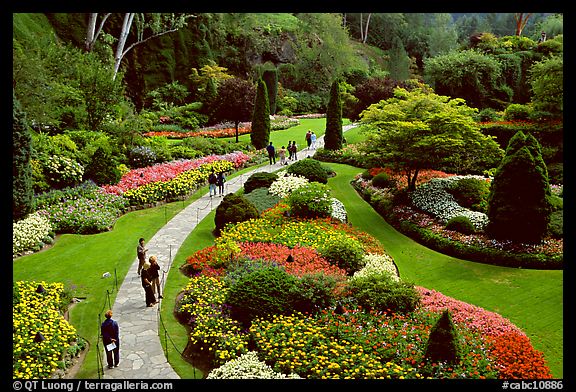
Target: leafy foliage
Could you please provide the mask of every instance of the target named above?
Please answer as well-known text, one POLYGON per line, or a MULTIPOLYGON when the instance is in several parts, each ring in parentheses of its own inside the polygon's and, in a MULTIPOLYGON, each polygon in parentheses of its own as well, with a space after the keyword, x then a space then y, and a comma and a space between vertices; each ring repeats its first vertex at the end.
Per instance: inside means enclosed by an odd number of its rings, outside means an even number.
POLYGON ((340 83, 337 78, 332 84, 330 95, 330 99, 328 103, 326 114, 326 129, 324 137, 324 148, 328 150, 338 150, 342 148, 343 137, 342 124, 342 105, 340 87, 340 83))
POLYGON ((215 227, 214 231, 217 236, 220 232, 228 223, 236 223, 259 217, 259 212, 253 204, 244 197, 240 195, 228 194, 223 199, 216 209, 215 220, 215 227))
POLYGON ((252 118, 251 144, 257 149, 262 149, 268 145, 270 132, 270 112, 267 89, 266 85, 262 79, 258 79, 256 96, 252 118))

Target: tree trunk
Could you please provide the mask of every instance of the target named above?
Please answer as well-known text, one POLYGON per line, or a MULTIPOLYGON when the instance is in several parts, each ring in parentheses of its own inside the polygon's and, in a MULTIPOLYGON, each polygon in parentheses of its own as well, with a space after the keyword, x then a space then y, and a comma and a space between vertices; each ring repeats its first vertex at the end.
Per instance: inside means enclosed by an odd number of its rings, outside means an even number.
POLYGON ((115 80, 117 74, 119 69, 120 63, 125 54, 124 49, 130 30, 134 17, 134 13, 126 13, 124 19, 118 43, 115 54, 115 64, 114 69, 113 80, 115 80))
POLYGON ((364 14, 360 13, 360 34, 361 42, 364 42, 364 34, 363 19, 363 15, 364 14))
POLYGON ((96 29, 96 24, 98 16, 98 13, 90 13, 85 42, 85 49, 87 52, 91 52, 95 43, 97 40, 98 36, 102 30, 104 24, 107 19, 111 14, 109 13, 105 14, 97 30, 96 29))
POLYGON ((368 35, 368 31, 371 15, 371 13, 369 13, 367 19, 364 33, 364 37, 362 42, 365 43, 367 42, 368 35))
POLYGON ((528 20, 532 15, 532 13, 525 14, 523 13, 515 13, 514 16, 516 23, 516 36, 521 36, 523 30, 526 25, 528 20))

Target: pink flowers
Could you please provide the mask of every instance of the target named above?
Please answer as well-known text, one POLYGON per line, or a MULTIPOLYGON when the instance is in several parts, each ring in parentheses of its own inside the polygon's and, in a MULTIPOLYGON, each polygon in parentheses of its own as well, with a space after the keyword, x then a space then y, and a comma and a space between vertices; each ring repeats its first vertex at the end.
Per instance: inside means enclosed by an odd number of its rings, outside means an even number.
POLYGON ((130 189, 134 189, 152 182, 165 181, 169 181, 173 179, 183 172, 196 169, 205 164, 221 160, 231 161, 236 169, 251 159, 250 156, 242 152, 235 152, 230 154, 220 155, 212 155, 192 160, 182 160, 163 163, 143 168, 134 169, 124 175, 117 185, 106 185, 102 187, 106 193, 121 194, 130 189))

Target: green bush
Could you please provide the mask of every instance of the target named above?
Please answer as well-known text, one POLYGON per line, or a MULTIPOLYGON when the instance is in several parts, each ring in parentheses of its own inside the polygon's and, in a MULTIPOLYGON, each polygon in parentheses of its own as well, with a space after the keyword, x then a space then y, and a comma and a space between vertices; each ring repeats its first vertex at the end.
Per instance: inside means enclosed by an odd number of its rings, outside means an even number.
POLYGON ((303 186, 295 189, 290 193, 286 201, 290 208, 291 214, 296 217, 307 218, 319 218, 331 216, 332 204, 330 194, 330 190, 327 185, 314 182, 310 182, 307 186, 303 186))
POLYGON ((297 291, 292 299, 294 302, 294 309, 299 312, 313 314, 322 310, 335 306, 335 290, 339 280, 334 276, 323 273, 312 273, 303 275, 297 282, 297 291))
POLYGON ((332 240, 325 243, 317 249, 318 253, 332 264, 346 271, 349 276, 353 276, 353 273, 361 269, 364 265, 364 251, 360 243, 356 240, 350 237, 343 235, 332 239, 332 240))
POLYGON ((406 282, 393 280, 388 273, 378 273, 359 277, 355 277, 349 281, 350 294, 357 304, 368 310, 396 313, 407 314, 415 310, 420 303, 420 296, 412 284, 406 282))
POLYGON ((520 120, 528 120, 531 115, 532 109, 530 106, 521 104, 511 104, 506 107, 504 114, 504 119, 509 121, 520 120))
POLYGON ((251 202, 241 195, 227 194, 222 200, 216 209, 215 216, 215 224, 214 235, 219 236, 221 231, 229 223, 237 223, 259 217, 259 213, 255 206, 251 202))
POLYGON ((244 185, 244 190, 245 194, 249 194, 251 192, 255 189, 260 188, 269 188, 272 183, 278 179, 278 175, 274 173, 262 172, 252 174, 245 182, 244 185))
POLYGON ((447 191, 454 196, 455 200, 461 206, 476 211, 486 213, 487 209, 487 202, 490 190, 490 184, 489 182, 479 178, 464 178, 453 182, 447 191))
POLYGON ((426 347, 425 358, 432 362, 446 362, 450 364, 459 362, 461 355, 461 351, 458 334, 449 310, 445 309, 440 317, 433 327, 432 327, 426 347))
POLYGON ((311 182, 318 182, 322 184, 327 184, 328 180, 328 174, 320 162, 312 158, 305 158, 294 163, 287 168, 287 172, 295 175, 302 176, 306 178, 311 182))
POLYGON ((202 153, 199 151, 187 146, 179 144, 176 145, 172 144, 169 148, 170 153, 173 159, 177 160, 178 159, 193 159, 197 158, 202 157, 202 153))
POLYGON ((385 172, 381 172, 372 178, 372 185, 379 188, 395 188, 396 186, 396 181, 392 178, 385 172))
POLYGON ((244 195, 245 198, 253 204, 260 213, 266 210, 275 206, 281 199, 279 196, 269 193, 267 188, 262 187, 256 189, 249 193, 244 195))
POLYGON ((157 158, 156 154, 151 147, 144 146, 139 146, 132 148, 129 152, 129 165, 133 168, 141 168, 145 167, 150 166, 156 162, 157 158))
POLYGON ((274 266, 264 266, 253 271, 240 276, 230 288, 225 302, 231 306, 231 317, 240 322, 245 326, 249 326, 253 319, 257 317, 266 317, 270 315, 281 314, 288 314, 292 312, 294 308, 293 303, 293 295, 298 292, 297 287, 297 278, 285 272, 284 270, 274 266))
POLYGON ((476 231, 474 226, 471 222, 469 218, 465 216, 455 216, 448 221, 446 225, 446 229, 456 231, 465 234, 472 234, 476 231))
POLYGON ((550 217, 550 220, 548 228, 548 232, 554 237, 559 238, 563 238, 563 210, 560 210, 553 212, 550 217))
POLYGON ((121 174, 117 167, 118 162, 110 154, 105 152, 100 146, 94 154, 91 161, 87 166, 84 175, 84 179, 94 181, 97 185, 116 184, 121 180, 121 174))

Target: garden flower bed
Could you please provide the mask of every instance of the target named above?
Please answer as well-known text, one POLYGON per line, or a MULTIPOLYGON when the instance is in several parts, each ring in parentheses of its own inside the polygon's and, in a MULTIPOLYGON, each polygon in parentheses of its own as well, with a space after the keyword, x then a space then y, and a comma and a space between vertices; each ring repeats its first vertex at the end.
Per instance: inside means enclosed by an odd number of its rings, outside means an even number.
POLYGON ((75 328, 64 319, 59 309, 61 305, 64 288, 63 283, 52 283, 29 281, 16 281, 14 285, 13 308, 13 379, 34 379, 54 377, 57 370, 65 370, 68 366, 70 357, 76 356, 78 352, 84 349, 86 342, 77 335, 75 328), (34 341, 39 332, 44 340, 34 341), (39 285, 44 288, 46 292, 36 292, 39 285))
MULTIPOLYGON (((410 286, 399 277, 393 260, 371 236, 333 218, 317 219, 303 219, 290 216, 288 204, 282 202, 262 214, 260 218, 227 225, 214 245, 190 255, 182 269, 190 278, 176 305, 177 315, 182 322, 190 327, 190 342, 186 354, 202 359, 207 378, 271 378, 340 379, 417 379, 428 378, 469 379, 552 378, 541 353, 533 349, 527 336, 508 320, 499 315, 421 287, 412 287, 419 303, 412 311, 398 312, 362 306, 353 299, 351 281, 371 278, 409 290, 410 286), (328 291, 315 291, 316 306, 305 312, 292 308, 253 318, 248 326, 233 315, 238 314, 238 285, 246 274, 275 270, 282 276, 290 275, 298 287, 308 287, 311 275, 338 278, 328 291), (451 312, 457 333, 461 356, 457 363, 429 360, 425 355, 429 333, 445 308, 451 312), (358 270, 351 276, 320 254, 325 244, 353 240, 360 244, 364 255, 358 270)), ((271 289, 278 296, 289 299, 299 295, 295 292, 287 293, 271 289)), ((268 290, 267 284, 256 284, 258 294, 268 290)), ((269 299, 255 302, 266 307, 269 299)), ((276 281, 281 288, 281 279, 276 281)))

